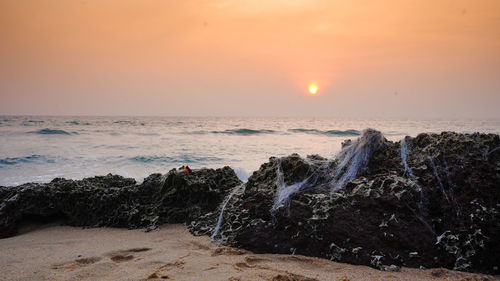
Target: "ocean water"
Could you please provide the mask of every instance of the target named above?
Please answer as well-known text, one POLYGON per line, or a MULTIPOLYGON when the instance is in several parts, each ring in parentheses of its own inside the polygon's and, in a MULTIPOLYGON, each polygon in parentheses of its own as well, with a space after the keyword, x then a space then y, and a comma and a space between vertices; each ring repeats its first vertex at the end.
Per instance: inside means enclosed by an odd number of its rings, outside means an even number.
POLYGON ((135 178, 139 181, 154 172, 165 173, 186 164, 195 169, 204 167, 215 168, 228 165, 234 169, 243 181, 271 156, 285 156, 295 152, 301 155, 318 154, 324 157, 335 157, 345 139, 356 138, 364 128, 373 128, 382 132, 387 139, 397 141, 407 135, 414 136, 422 132, 433 132, 452 131, 469 133, 480 132, 500 134, 500 120, 422 120, 400 119, 350 119, 328 118, 245 118, 223 117, 86 117, 64 116, 0 116, 0 185, 8 186, 31 182, 47 182, 56 177, 79 179, 90 176, 112 173, 135 178))

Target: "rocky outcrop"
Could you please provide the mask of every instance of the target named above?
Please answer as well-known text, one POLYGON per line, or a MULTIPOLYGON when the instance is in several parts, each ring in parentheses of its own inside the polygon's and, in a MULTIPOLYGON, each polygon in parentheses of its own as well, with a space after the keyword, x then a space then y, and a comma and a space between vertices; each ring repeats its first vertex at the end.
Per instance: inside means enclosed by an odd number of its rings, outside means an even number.
POLYGON ((370 145, 359 140, 345 143, 339 158, 330 160, 317 156, 302 158, 295 154, 284 158, 272 158, 250 177, 244 189, 233 193, 225 205, 217 235, 213 235, 220 211, 207 214, 192 222, 189 227, 192 233, 198 235, 206 234, 227 244, 260 253, 299 254, 325 258, 348 263, 368 265, 382 269, 391 265, 417 267, 443 267, 461 270, 499 274, 500 248, 500 140, 498 135, 488 134, 461 134, 445 132, 440 134, 423 134, 394 143, 380 138, 374 138, 369 142, 377 141, 364 161, 363 154, 355 154, 370 145), (346 174, 355 171, 356 177, 347 181, 339 188, 334 188, 346 174))
POLYGON ((92 227, 109 226, 133 228, 142 227, 154 227, 161 224, 186 222, 194 235, 207 235, 226 244, 260 253, 302 254, 355 264, 369 265, 381 269, 403 266, 418 267, 443 267, 460 270, 499 274, 500 255, 500 137, 492 134, 460 134, 449 132, 438 134, 423 134, 396 142, 387 141, 378 131, 367 129, 358 139, 344 142, 340 153, 333 160, 314 155, 303 158, 296 154, 281 158, 271 158, 243 184, 230 168, 196 170, 190 173, 174 170, 165 175, 152 174, 139 185, 134 180, 112 175, 89 178, 77 181, 60 179, 44 184, 30 183, 15 187, 0 187, 0 238, 16 234, 19 223, 27 219, 44 219, 59 218, 69 225, 92 227))
POLYGON ((223 199, 225 194, 234 186, 241 183, 232 169, 228 167, 220 169, 205 169, 195 170, 189 174, 184 171, 172 170, 165 175, 153 174, 146 178, 142 184, 136 184, 135 180, 115 175, 100 176, 76 181, 57 178, 46 184, 29 183, 15 187, 0 187, 0 237, 8 237, 16 234, 19 223, 27 219, 45 220, 50 219, 61 219, 68 225, 91 227, 108 226, 132 228, 145 227, 154 227, 161 224, 170 223, 184 223, 216 209, 223 199))

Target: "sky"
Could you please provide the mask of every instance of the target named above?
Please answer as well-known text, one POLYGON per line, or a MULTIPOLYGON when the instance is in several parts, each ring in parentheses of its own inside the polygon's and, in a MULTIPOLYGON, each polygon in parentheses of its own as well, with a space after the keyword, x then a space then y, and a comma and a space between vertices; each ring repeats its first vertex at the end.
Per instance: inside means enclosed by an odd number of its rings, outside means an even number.
POLYGON ((329 0, 209 0, 205 1, 175 0, 0 0, 0 114, 27 115, 144 115, 167 116, 282 116, 383 118, 500 118, 500 0, 329 0), (308 94, 310 84, 318 85, 317 95, 308 94))

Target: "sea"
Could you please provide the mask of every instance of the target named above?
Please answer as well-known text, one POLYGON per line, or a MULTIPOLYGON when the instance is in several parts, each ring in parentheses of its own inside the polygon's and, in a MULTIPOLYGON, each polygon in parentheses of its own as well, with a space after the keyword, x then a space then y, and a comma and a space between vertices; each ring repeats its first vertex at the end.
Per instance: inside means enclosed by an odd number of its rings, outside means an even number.
POLYGON ((272 156, 279 157, 297 153, 304 157, 314 153, 330 159, 338 153, 344 140, 357 138, 365 128, 371 128, 381 131, 388 140, 397 141, 406 136, 414 136, 424 132, 452 131, 466 133, 480 132, 500 134, 500 120, 438 119, 434 120, 400 119, 311 118, 240 117, 145 117, 115 116, 111 117, 69 116, 0 116, 0 186, 12 186, 30 182, 48 182, 57 177, 76 179, 111 173, 134 178, 139 182, 152 173, 166 173, 172 169, 187 165, 192 169, 230 166, 243 181, 272 156))

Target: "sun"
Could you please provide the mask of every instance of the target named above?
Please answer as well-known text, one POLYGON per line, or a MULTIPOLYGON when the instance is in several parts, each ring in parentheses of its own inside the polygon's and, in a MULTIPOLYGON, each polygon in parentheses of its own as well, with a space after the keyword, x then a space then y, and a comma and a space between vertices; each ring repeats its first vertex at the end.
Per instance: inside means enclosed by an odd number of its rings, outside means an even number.
POLYGON ((318 87, 317 85, 313 83, 314 84, 310 84, 308 88, 310 96, 311 95, 316 95, 318 91, 318 87))

